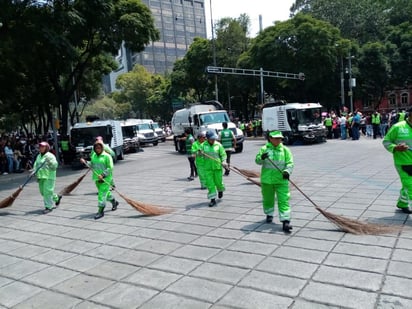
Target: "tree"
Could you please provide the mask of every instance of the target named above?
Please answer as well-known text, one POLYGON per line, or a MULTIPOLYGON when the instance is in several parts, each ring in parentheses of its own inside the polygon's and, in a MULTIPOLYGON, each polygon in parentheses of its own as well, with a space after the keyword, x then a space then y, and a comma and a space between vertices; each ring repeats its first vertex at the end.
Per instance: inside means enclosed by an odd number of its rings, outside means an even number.
POLYGON ((304 82, 286 79, 272 79, 265 83, 265 90, 280 99, 285 98, 289 101, 300 101, 305 102, 310 101, 321 102, 328 106, 335 101, 337 97, 337 50, 335 44, 341 39, 339 30, 328 23, 304 14, 299 14, 286 22, 278 22, 273 26, 267 28, 255 38, 249 51, 249 58, 252 62, 253 67, 257 69, 261 67, 270 71, 295 73, 302 72, 307 76, 304 82))
MULTIPOLYGON (((154 20, 148 7, 139 0, 82 0, 76 1, 52 0, 47 1, 18 1, 4 5, 8 12, 14 12, 7 19, 1 32, 7 39, 14 33, 12 47, 7 50, 14 50, 18 47, 31 53, 31 58, 35 59, 42 70, 37 71, 41 76, 36 80, 43 81, 50 86, 54 98, 45 105, 52 105, 61 109, 62 125, 62 133, 67 132, 67 120, 69 105, 75 91, 84 91, 94 88, 81 87, 86 77, 94 79, 108 73, 114 68, 113 63, 104 55, 116 53, 123 40, 126 47, 133 51, 140 52, 150 41, 158 39, 159 34, 154 24, 154 20), (24 36, 16 36, 16 32, 25 32, 24 36)), ((10 67, 20 71, 19 61, 15 60, 10 67)), ((34 67, 26 64, 23 68, 33 75, 34 67)), ((18 88, 24 78, 19 81, 17 76, 14 89, 18 88)), ((3 12, 3 1, 0 12, 3 12)))

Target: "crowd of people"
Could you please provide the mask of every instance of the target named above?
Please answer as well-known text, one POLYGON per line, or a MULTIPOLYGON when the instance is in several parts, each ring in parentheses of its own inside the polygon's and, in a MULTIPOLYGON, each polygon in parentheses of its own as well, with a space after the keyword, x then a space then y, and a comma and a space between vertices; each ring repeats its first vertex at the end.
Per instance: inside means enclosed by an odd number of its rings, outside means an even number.
POLYGON ((340 116, 333 111, 327 113, 323 118, 323 123, 327 130, 327 139, 340 139, 344 140, 350 138, 353 140, 358 140, 361 135, 366 137, 375 139, 384 137, 388 131, 390 127, 399 122, 405 120, 406 114, 405 110, 398 111, 394 110, 388 113, 384 111, 380 112, 376 110, 373 112, 367 112, 363 113, 357 110, 352 113, 341 112, 340 116))

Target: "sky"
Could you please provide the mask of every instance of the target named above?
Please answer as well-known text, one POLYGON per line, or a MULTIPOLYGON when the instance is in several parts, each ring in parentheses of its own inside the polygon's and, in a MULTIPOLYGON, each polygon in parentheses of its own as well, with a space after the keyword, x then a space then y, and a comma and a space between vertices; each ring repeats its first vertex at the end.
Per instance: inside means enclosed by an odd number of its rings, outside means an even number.
POLYGON ((215 22, 224 17, 238 18, 242 13, 246 13, 250 17, 251 23, 251 27, 250 36, 254 38, 259 31, 259 15, 262 15, 262 21, 263 29, 272 25, 274 20, 281 21, 289 19, 290 9, 295 0, 205 0, 207 28, 208 39, 212 37, 211 32, 211 20, 210 13, 212 10, 212 17, 214 22, 215 22), (212 7, 210 11, 210 3, 212 7))

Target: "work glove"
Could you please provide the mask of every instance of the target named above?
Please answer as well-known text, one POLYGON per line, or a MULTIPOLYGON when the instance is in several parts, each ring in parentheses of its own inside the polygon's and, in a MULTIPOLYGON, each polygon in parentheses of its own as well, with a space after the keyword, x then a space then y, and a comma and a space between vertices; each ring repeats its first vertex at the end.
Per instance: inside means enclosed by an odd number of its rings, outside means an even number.
POLYGON ((287 171, 283 171, 282 173, 283 179, 288 180, 289 180, 290 175, 289 174, 287 171))
POLYGON ((269 155, 268 154, 266 151, 265 154, 264 152, 261 156, 262 161, 263 160, 267 159, 269 155))
POLYGON ((222 165, 225 170, 229 170, 229 167, 227 163, 223 162, 222 165))

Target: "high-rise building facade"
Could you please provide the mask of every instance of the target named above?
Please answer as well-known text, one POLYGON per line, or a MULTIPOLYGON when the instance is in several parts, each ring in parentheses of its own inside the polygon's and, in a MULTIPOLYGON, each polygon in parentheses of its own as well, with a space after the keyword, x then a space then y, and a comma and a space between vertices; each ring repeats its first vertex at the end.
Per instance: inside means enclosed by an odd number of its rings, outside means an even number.
POLYGON ((171 72, 174 62, 184 56, 190 45, 195 37, 207 37, 206 31, 205 8, 204 0, 142 0, 151 10, 155 20, 155 24, 160 33, 160 40, 151 44, 143 52, 136 54, 132 54, 132 64, 141 64, 147 68, 151 73, 158 73, 171 72))
POLYGON ((119 54, 116 58, 119 63, 119 69, 104 77, 103 81, 105 93, 115 90, 115 81, 118 75, 131 70, 135 64, 142 64, 149 72, 160 74, 172 71, 174 63, 177 59, 183 58, 189 47, 195 37, 207 37, 206 29, 205 10, 205 0, 142 0, 150 9, 154 17, 155 24, 160 33, 160 40, 152 43, 146 47, 144 51, 139 53, 132 53, 123 47, 119 50, 119 54))

